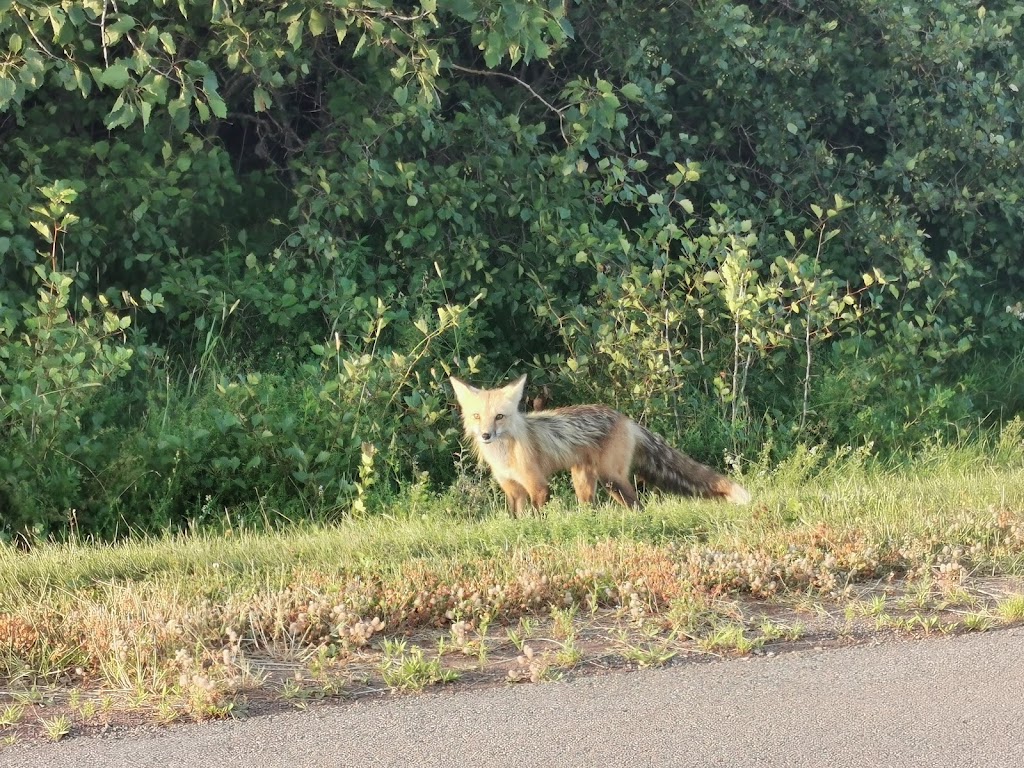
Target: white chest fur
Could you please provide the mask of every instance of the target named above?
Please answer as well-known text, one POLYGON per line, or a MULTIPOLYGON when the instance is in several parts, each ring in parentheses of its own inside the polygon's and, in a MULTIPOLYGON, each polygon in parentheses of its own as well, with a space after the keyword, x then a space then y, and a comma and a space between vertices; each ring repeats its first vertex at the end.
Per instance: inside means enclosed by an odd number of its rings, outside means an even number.
POLYGON ((502 438, 486 443, 478 440, 481 456, 491 469, 497 480, 513 479, 516 473, 516 444, 514 440, 507 438, 502 438))

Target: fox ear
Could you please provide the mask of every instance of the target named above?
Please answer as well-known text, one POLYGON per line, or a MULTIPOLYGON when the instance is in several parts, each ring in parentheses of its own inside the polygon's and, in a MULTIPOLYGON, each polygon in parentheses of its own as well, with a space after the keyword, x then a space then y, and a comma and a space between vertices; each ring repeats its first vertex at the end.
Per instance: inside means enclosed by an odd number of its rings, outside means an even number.
POLYGON ((519 379, 503 388, 508 393, 509 399, 517 403, 522 399, 528 375, 524 374, 519 379))
POLYGON ((473 387, 463 382, 454 376, 450 376, 450 382, 454 391, 457 400, 461 406, 467 399, 473 397, 478 391, 473 387))

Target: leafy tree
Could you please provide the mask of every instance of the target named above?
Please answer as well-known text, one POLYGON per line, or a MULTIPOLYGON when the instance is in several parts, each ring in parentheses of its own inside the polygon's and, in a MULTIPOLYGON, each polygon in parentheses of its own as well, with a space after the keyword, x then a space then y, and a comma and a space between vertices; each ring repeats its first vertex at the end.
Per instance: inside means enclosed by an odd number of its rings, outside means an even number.
POLYGON ((4 531, 43 534, 74 526, 105 535, 222 517, 224 510, 329 515, 372 508, 372 500, 426 470, 439 483, 451 478, 458 444, 443 392, 446 375, 455 370, 485 380, 526 368, 562 402, 598 397, 654 422, 709 462, 812 441, 865 442, 892 453, 990 414, 1011 415, 1021 404, 1020 304, 1021 7, 871 0, 666 4, 626 0, 593 8, 557 0, 455 0, 245 3, 231 0, 72 0, 51 6, 0 0, 0 200, 0 496, 4 531))

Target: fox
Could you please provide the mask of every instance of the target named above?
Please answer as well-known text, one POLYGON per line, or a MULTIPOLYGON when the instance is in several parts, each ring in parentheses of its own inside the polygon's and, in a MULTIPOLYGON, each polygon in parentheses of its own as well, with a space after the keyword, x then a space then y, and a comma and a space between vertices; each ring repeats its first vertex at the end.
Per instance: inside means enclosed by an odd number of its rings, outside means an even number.
POLYGON ((451 375, 450 380, 461 412, 465 434, 477 458, 487 464, 505 494, 512 516, 521 517, 529 505, 539 511, 549 499, 549 478, 556 472, 570 470, 575 493, 580 504, 593 504, 599 482, 604 485, 613 499, 627 508, 640 507, 634 476, 642 483, 674 494, 722 499, 737 504, 747 504, 752 497, 744 487, 672 447, 666 439, 611 408, 600 404, 568 406, 525 413, 519 410, 527 379, 526 375, 498 389, 479 389, 451 375))

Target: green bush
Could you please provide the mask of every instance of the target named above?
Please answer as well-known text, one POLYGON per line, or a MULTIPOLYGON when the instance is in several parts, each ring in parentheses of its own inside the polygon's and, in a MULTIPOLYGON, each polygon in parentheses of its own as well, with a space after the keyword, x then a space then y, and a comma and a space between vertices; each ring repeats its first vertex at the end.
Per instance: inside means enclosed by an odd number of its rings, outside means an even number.
POLYGON ((1021 407, 1022 272, 1021 9, 953 2, 736 4, 719 0, 697 6, 624 1, 594 9, 560 2, 427 0, 419 4, 290 2, 276 4, 143 0, 117 6, 74 0, 57 5, 1 3, 0 35, 9 53, 0 66, 0 276, 0 532, 46 535, 78 530, 107 536, 250 513, 264 517, 336 514, 371 509, 374 497, 426 472, 440 485, 452 479, 457 426, 446 405, 445 380, 454 371, 488 383, 522 371, 553 387, 559 404, 599 398, 647 421, 707 462, 786 454, 805 443, 866 444, 893 455, 985 420, 1009 420, 1021 407))

